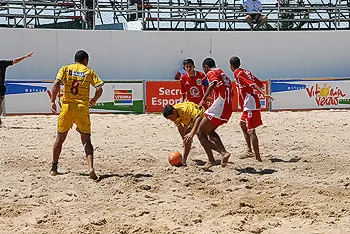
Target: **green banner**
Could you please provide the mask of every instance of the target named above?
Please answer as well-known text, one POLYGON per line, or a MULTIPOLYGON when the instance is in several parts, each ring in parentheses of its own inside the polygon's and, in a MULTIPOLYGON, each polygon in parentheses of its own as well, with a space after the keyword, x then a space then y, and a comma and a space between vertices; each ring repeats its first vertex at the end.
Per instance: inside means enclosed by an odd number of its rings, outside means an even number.
POLYGON ((95 112, 112 113, 144 113, 144 86, 142 81, 133 82, 113 81, 106 81, 103 87, 103 94, 95 106, 91 107, 90 110, 91 113, 95 112))

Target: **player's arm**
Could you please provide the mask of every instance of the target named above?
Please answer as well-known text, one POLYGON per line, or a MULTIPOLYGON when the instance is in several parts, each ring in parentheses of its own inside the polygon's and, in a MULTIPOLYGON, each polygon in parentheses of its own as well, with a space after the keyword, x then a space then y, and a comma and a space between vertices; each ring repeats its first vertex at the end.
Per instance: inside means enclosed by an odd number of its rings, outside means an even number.
POLYGON ((217 83, 217 81, 214 81, 210 83, 208 88, 204 96, 199 104, 199 106, 202 106, 206 99, 212 92, 215 88, 217 83))
POLYGON ((199 117, 201 116, 199 114, 198 116, 195 120, 194 126, 193 127, 190 132, 189 134, 188 132, 188 134, 184 136, 184 141, 185 143, 189 141, 193 142, 192 141, 193 137, 195 136, 199 127, 199 125, 203 117, 199 117))
POLYGON ((95 88, 95 93, 93 98, 91 99, 90 100, 89 107, 90 105, 90 107, 95 105, 98 99, 102 96, 103 90, 102 86, 104 85, 102 84, 96 87, 95 88))
POLYGON ((201 121, 203 117, 199 117, 201 116, 199 114, 196 119, 193 127, 190 132, 191 133, 186 134, 183 138, 184 147, 183 158, 183 165, 186 165, 187 158, 189 154, 191 148, 192 142, 194 135, 196 135, 198 129, 201 121))
POLYGON ((56 98, 58 93, 60 89, 61 81, 58 79, 56 79, 53 85, 51 92, 51 104, 50 102, 52 112, 55 113, 57 113, 56 98))
POLYGON ((275 99, 270 95, 264 92, 258 85, 254 83, 252 86, 251 84, 251 86, 265 97, 269 98, 273 100, 275 99))
POLYGON ((178 130, 178 131, 182 139, 183 139, 186 133, 186 130, 182 124, 180 124, 177 126, 178 130))
POLYGON ((94 97, 90 99, 89 105, 90 107, 95 105, 98 99, 102 96, 103 90, 102 85, 103 87, 104 83, 95 72, 95 71, 92 70, 92 83, 91 83, 95 88, 95 92, 94 97))
POLYGON ((26 55, 13 59, 13 64, 16 64, 27 58, 30 58, 33 54, 35 52, 31 52, 26 55))

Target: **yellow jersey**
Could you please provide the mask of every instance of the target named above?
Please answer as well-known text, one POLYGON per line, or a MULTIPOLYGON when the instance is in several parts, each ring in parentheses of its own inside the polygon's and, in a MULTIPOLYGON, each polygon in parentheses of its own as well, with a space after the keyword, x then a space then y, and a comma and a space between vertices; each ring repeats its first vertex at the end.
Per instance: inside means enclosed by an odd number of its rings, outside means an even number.
POLYGON ((179 116, 174 122, 176 126, 180 126, 182 124, 185 126, 191 127, 191 129, 194 125, 195 121, 198 117, 203 117, 205 109, 202 106, 201 108, 196 104, 192 102, 185 102, 181 103, 178 103, 173 106, 174 108, 177 112, 179 116))
POLYGON ((88 67, 83 64, 76 63, 71 65, 63 66, 59 70, 56 79, 60 80, 63 85, 64 83, 64 91, 62 99, 62 103, 73 103, 89 105, 90 88, 90 84, 95 87, 103 85, 103 81, 99 78, 95 71, 88 67))

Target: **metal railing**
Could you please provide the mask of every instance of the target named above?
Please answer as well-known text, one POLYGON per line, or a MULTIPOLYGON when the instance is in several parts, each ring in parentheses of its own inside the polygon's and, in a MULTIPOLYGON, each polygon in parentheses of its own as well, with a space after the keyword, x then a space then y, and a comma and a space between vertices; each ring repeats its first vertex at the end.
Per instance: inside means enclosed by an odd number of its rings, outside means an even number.
MULTIPOLYGON (((8 1, 0 0, 0 25, 10 27, 44 27, 48 25, 57 27, 71 23, 77 23, 76 28, 87 29, 96 29, 100 26, 136 21, 140 22, 140 29, 149 30, 251 30, 245 19, 246 13, 241 10, 241 1, 235 0, 215 0, 210 3, 197 0, 196 2, 180 1, 176 4, 169 0, 160 1, 138 0, 107 1, 83 0, 29 1, 8 1)), ((300 4, 300 2, 285 4, 278 2, 274 4, 263 4, 262 14, 269 16, 266 24, 261 26, 258 30, 320 30, 324 29, 333 30, 350 30, 350 0, 336 0, 336 3, 313 3, 309 2, 300 4)))

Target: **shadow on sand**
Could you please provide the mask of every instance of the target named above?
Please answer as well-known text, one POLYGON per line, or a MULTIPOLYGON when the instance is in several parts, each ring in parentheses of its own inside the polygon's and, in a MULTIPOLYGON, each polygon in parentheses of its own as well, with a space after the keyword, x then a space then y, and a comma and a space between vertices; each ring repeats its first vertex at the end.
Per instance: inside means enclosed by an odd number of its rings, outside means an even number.
POLYGON ((295 163, 301 160, 301 158, 297 157, 293 157, 295 158, 292 158, 288 160, 286 160, 278 158, 272 158, 269 160, 273 163, 279 162, 288 163, 295 163))
MULTIPOLYGON (((146 178, 153 177, 153 175, 151 174, 147 174, 139 173, 135 174, 131 173, 127 173, 123 174, 106 174, 100 175, 96 181, 96 182, 100 182, 101 180, 114 177, 118 177, 120 178, 125 177, 142 178, 146 178)), ((79 173, 80 176, 86 176, 88 177, 89 175, 85 173, 79 173)))
POLYGON ((243 173, 252 174, 264 175, 267 174, 272 174, 278 171, 274 169, 267 169, 257 170, 251 167, 247 167, 245 168, 235 168, 235 170, 239 173, 237 173, 238 175, 243 173))

